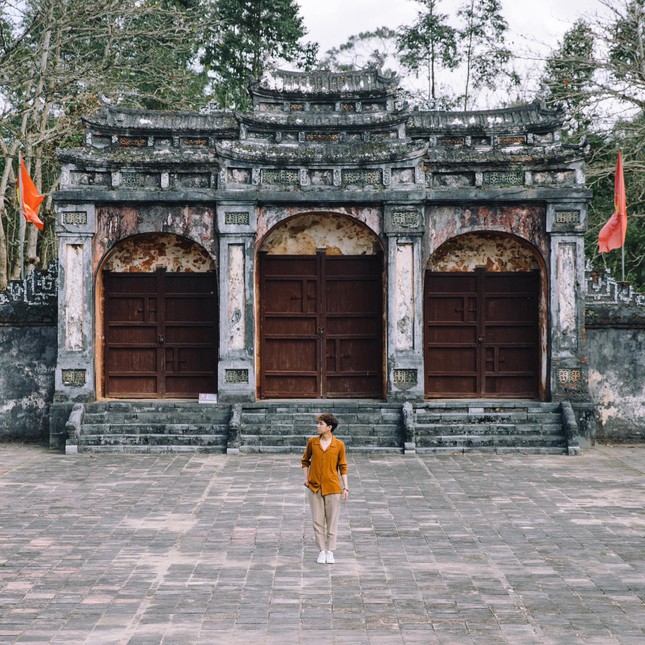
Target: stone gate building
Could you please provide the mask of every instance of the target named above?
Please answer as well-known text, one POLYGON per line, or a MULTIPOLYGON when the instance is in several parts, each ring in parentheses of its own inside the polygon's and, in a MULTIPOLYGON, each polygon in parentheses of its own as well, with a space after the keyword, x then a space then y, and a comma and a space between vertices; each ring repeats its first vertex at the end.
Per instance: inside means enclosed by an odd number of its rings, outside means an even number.
POLYGON ((563 144, 559 134, 565 115, 534 104, 481 112, 410 111, 397 100, 397 80, 364 70, 350 74, 280 72, 252 86, 252 112, 180 113, 107 109, 86 120, 86 146, 59 153, 63 167, 60 190, 55 196, 59 245, 59 323, 53 430, 56 434, 74 402, 107 399, 216 399, 221 403, 285 400, 365 400, 392 403, 469 399, 585 402, 587 377, 582 329, 584 321, 584 235, 589 190, 585 188, 583 151, 563 144))

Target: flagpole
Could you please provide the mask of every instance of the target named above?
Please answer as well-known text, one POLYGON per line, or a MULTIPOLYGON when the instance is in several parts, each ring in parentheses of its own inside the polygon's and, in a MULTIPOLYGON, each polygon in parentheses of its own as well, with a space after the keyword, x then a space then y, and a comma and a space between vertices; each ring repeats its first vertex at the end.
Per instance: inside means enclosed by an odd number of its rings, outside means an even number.
MULTIPOLYGON (((625 282, 625 244, 624 240, 626 232, 624 229, 624 223, 622 218, 620 218, 621 238, 623 239, 623 243, 621 247, 621 258, 622 278, 622 282, 625 282)), ((619 150, 619 155, 621 155, 621 168, 622 166, 622 151, 619 150)), ((624 185, 624 178, 623 183, 624 185)))
MULTIPOLYGON (((21 212, 20 212, 19 223, 19 240, 18 255, 20 270, 20 279, 24 281, 24 250, 26 227, 26 221, 21 212)), ((18 171, 16 179, 21 185, 21 168, 20 164, 22 155, 19 152, 19 160, 18 171)), ((20 186, 20 190, 22 191, 22 186, 20 186)), ((19 205, 21 211, 22 211, 21 205, 19 205)))

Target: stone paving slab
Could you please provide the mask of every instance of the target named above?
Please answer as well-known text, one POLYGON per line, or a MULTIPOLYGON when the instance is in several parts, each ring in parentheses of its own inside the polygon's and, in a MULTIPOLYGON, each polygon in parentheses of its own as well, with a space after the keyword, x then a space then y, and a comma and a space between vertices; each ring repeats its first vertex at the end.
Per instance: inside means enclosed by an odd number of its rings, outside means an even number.
POLYGON ((517 454, 349 455, 351 501, 342 508, 336 565, 318 565, 297 455, 109 454, 64 456, 35 446, 1 445, 0 450, 0 643, 104 645, 216 645, 334 643, 346 645, 432 644, 449 645, 545 644, 642 645, 645 641, 645 446, 596 448, 577 457, 517 454))

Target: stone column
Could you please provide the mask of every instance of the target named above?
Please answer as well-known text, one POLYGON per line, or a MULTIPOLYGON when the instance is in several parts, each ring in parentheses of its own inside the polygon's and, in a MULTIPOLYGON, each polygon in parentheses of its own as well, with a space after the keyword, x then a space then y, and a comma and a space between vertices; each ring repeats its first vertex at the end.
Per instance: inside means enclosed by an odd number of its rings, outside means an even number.
POLYGON ((584 324, 586 283, 585 276, 584 235, 587 224, 586 203, 561 203, 549 203, 547 210, 547 232, 550 236, 550 336, 551 340, 550 381, 551 396, 553 400, 581 400, 587 398, 587 366, 584 342, 584 324))
POLYGON ((257 227, 257 215, 255 206, 247 203, 220 203, 217 208, 220 265, 219 270, 220 329, 218 379, 218 397, 220 401, 251 401, 255 399, 256 386, 255 369, 255 242, 257 227))
POLYGON ((95 396, 93 303, 92 242, 95 231, 95 207, 90 204, 75 205, 71 204, 57 204, 58 265, 58 353, 55 386, 57 400, 82 401, 92 400, 95 396))
POLYGON ((50 447, 63 449, 66 437, 65 424, 74 403, 95 400, 94 345, 92 251, 92 240, 95 233, 95 207, 91 204, 72 204, 58 203, 56 207, 57 218, 58 256, 58 339, 54 402, 50 414, 50 447))
POLYGON ((421 250, 423 223, 421 208, 413 205, 385 205, 385 230, 387 241, 387 401, 422 400, 424 395, 423 362, 423 312, 421 250))

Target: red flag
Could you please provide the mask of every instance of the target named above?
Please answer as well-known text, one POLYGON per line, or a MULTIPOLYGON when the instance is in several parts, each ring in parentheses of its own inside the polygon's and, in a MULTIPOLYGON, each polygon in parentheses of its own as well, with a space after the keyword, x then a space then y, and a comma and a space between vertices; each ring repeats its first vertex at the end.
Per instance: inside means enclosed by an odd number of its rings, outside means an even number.
POLYGON ((19 201, 21 210, 26 220, 32 223, 42 231, 45 226, 38 216, 38 210, 44 198, 39 192, 27 171, 22 155, 19 155, 19 162, 20 166, 18 176, 19 201))
POLYGON ((620 248, 624 245, 627 227, 626 194, 625 189, 621 151, 618 151, 615 178, 614 200, 615 206, 614 212, 600 232, 598 237, 599 251, 603 253, 620 248))

